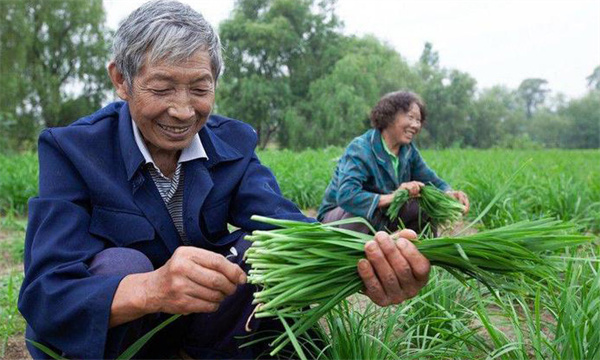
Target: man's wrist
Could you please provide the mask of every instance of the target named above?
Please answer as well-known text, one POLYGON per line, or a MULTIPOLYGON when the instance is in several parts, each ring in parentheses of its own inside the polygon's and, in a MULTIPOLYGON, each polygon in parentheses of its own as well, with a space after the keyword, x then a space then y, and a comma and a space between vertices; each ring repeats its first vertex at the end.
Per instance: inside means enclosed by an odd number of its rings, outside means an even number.
POLYGON ((160 307, 156 298, 153 294, 155 291, 151 287, 151 273, 140 273, 136 274, 131 274, 124 278, 122 282, 128 289, 126 298, 127 302, 126 306, 132 310, 132 312, 143 315, 160 312, 160 307))

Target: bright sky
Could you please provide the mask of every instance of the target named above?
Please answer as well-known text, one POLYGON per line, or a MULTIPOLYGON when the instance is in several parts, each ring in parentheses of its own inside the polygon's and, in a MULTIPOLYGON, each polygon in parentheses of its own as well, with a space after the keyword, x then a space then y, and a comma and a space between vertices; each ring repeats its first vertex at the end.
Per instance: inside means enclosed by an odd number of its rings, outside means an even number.
MULTIPOLYGON (((426 41, 430 41, 439 53, 441 66, 460 70, 468 73, 477 80, 479 89, 501 84, 516 89, 524 78, 543 78, 549 81, 549 88, 555 92, 561 92, 570 97, 579 97, 586 92, 587 78, 600 63, 600 1, 596 0, 397 0, 338 0, 336 12, 344 22, 346 34, 372 34, 390 44, 411 64, 417 61, 426 41)), ((207 20, 215 26, 228 17, 234 5, 234 0, 182 0, 204 15, 207 20)), ((104 0, 109 26, 116 29, 118 23, 146 0, 104 0)))

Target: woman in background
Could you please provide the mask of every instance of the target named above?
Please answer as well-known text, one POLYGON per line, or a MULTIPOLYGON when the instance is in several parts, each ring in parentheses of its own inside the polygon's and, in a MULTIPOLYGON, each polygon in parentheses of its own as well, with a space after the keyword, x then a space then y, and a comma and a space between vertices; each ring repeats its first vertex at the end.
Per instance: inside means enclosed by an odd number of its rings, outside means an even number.
MULTIPOLYGON (((398 91, 384 95, 371 111, 370 117, 372 128, 351 142, 340 159, 331 181, 328 186, 317 216, 318 220, 325 223, 357 216, 365 218, 378 230, 397 231, 400 222, 389 220, 385 214, 394 197, 393 192, 397 189, 407 189, 411 198, 400 210, 399 216, 405 227, 420 232, 428 219, 424 214, 420 214, 417 198, 424 184, 431 184, 461 202, 465 207, 465 214, 469 208, 468 196, 463 191, 455 191, 432 170, 426 164, 413 142, 426 120, 427 114, 425 105, 418 95, 411 92, 398 91)), ((367 233, 369 228, 362 224, 350 224, 343 227, 367 233)))

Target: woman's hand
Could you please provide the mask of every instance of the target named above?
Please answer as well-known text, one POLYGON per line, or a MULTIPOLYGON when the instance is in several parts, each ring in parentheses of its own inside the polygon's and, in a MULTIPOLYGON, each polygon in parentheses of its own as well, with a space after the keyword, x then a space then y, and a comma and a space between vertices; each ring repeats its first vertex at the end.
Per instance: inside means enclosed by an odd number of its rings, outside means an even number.
POLYGON ((182 246, 177 249, 167 263, 152 273, 147 283, 146 292, 148 303, 147 307, 156 312, 163 312, 175 314, 203 313, 216 311, 221 303, 226 297, 235 293, 238 286, 246 283, 246 276, 243 270, 236 264, 232 263, 219 254, 199 248, 187 246, 182 246))
POLYGON ((392 202, 394 198, 394 193, 390 193, 392 194, 386 194, 380 195, 378 206, 378 208, 387 208, 392 202))
POLYGON ((361 259, 358 264, 358 271, 365 285, 365 293, 372 301, 381 306, 387 306, 393 304, 398 304, 417 295, 418 291, 427 283, 430 267, 429 262, 408 239, 414 240, 418 237, 414 231, 405 229, 391 236, 383 232, 378 232, 373 240, 366 243, 365 250, 367 259, 361 259))
POLYGON ((409 181, 411 182, 407 182, 400 184, 399 189, 407 189, 410 197, 415 197, 419 196, 420 190, 425 184, 421 182, 417 181, 409 181))
POLYGON ((452 191, 448 191, 445 193, 453 197, 462 204, 463 204, 464 208, 464 214, 467 214, 469 210, 470 206, 468 197, 464 192, 460 191, 454 191, 450 190, 452 191))

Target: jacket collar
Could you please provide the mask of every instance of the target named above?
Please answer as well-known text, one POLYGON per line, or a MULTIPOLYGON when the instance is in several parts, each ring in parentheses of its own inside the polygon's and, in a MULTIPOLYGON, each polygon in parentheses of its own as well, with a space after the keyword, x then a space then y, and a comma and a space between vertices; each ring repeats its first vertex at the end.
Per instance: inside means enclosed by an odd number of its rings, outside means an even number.
POLYGON ((131 115, 130 115, 128 103, 125 102, 119 111, 119 139, 121 148, 121 152, 127 173, 128 180, 131 181, 140 166, 145 162, 144 158, 135 141, 133 130, 131 124, 131 115))
MULTIPOLYGON (((145 163, 145 159, 136 143, 131 124, 132 119, 130 113, 128 103, 125 102, 119 111, 119 138, 122 151, 121 151, 127 174, 128 180, 131 181, 141 165, 145 163)), ((222 140, 205 124, 198 133, 207 155, 208 159, 206 165, 209 168, 221 162, 231 161, 239 159, 243 157, 236 149, 222 140)))
MULTIPOLYGON (((397 186, 399 185, 399 180, 397 170, 393 168, 392 162, 389 158, 390 155, 388 154, 383 146, 381 132, 374 128, 371 132, 369 140, 376 159, 379 164, 387 173, 397 186)), ((411 151, 412 143, 400 146, 398 157, 400 169, 403 169, 409 158, 411 151)))
POLYGON ((370 137, 371 148, 373 149, 375 157, 379 164, 385 166, 387 162, 388 155, 383 147, 382 140, 381 132, 377 129, 373 129, 371 132, 370 137))
POLYGON ((208 169, 222 162, 226 162, 240 159, 243 157, 241 153, 226 142, 224 141, 215 134, 208 125, 204 125, 200 130, 198 134, 207 154, 208 158, 206 165, 208 169))
MULTIPOLYGON (((382 141, 382 136, 380 131, 374 128, 371 132, 369 140, 370 142, 376 158, 379 164, 385 165, 389 156, 383 146, 382 141)), ((402 145, 399 150, 398 158, 400 162, 406 162, 411 154, 412 147, 412 143, 406 145, 402 145)))

